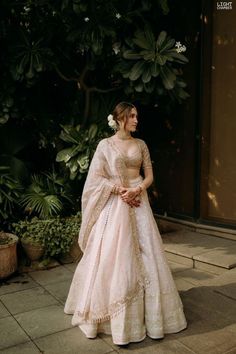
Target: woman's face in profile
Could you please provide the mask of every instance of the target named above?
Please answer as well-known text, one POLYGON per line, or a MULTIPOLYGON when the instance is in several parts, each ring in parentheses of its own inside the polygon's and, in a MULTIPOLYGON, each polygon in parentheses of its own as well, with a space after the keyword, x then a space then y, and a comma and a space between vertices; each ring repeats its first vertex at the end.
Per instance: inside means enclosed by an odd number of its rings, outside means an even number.
POLYGON ((132 132, 135 132, 137 127, 138 121, 138 116, 136 108, 132 108, 126 120, 125 126, 125 130, 132 132))

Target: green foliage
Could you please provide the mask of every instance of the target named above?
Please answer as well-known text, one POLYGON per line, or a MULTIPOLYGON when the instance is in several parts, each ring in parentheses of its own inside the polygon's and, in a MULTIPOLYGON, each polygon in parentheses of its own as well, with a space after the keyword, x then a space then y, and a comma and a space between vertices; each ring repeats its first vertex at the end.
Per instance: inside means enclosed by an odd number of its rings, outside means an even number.
MULTIPOLYGON (((98 141, 106 135, 106 128, 99 123, 107 116, 118 101, 125 100, 153 105, 157 103, 159 107, 169 101, 181 103, 188 95, 182 69, 188 59, 176 50, 172 23, 168 28, 167 16, 172 10, 172 5, 166 0, 153 1, 149 0, 86 0, 71 1, 35 0, 11 1, 3 0, 1 4, 0 23, 1 52, 0 57, 0 166, 9 166, 11 176, 25 184, 32 175, 31 184, 20 201, 28 213, 43 218, 48 218, 64 212, 64 206, 71 202, 65 187, 72 182, 75 190, 82 189, 82 182, 87 173, 90 160, 98 141), (63 184, 52 182, 45 174, 41 176, 39 172, 49 170, 56 159, 65 174, 63 184)), ((17 197, 17 187, 5 198, 10 200, 0 212, 6 219, 8 214, 12 214, 13 199, 17 197)), ((6 202, 0 201, 0 206, 6 202)))
POLYGON ((1 166, 0 169, 0 217, 4 220, 6 220, 12 215, 13 211, 17 206, 20 196, 20 192, 22 191, 22 187, 19 182, 12 177, 9 173, 9 168, 7 167, 1 166))
POLYGON ((47 227, 47 221, 41 220, 36 217, 35 217, 31 220, 20 220, 19 222, 15 223, 12 224, 15 234, 21 239, 23 239, 32 243, 39 244, 43 246, 45 245, 45 231, 47 227))
POLYGON ((46 219, 53 216, 57 215, 61 213, 65 204, 66 203, 73 203, 70 197, 70 193, 68 189, 64 179, 56 174, 54 171, 50 173, 43 173, 39 175, 34 174, 31 178, 31 183, 24 194, 21 196, 20 202, 24 207, 26 212, 30 214, 36 215, 43 219, 46 219))
MULTIPOLYGON (((175 88, 180 80, 178 77, 182 73, 176 69, 177 64, 184 64, 188 62, 188 59, 182 54, 177 52, 174 39, 169 37, 165 31, 161 31, 156 40, 153 32, 147 25, 144 30, 137 30, 134 35, 134 38, 128 41, 122 50, 123 56, 117 66, 117 70, 122 74, 123 78, 129 80, 128 85, 126 89, 128 93, 145 93, 149 94, 155 91, 157 93, 160 86, 162 83, 162 88, 169 91, 175 88)), ((177 95, 178 99, 182 99, 183 95, 177 95)))
POLYGON ((42 245, 45 247, 45 252, 44 257, 54 257, 59 256, 68 252, 73 242, 78 235, 81 223, 81 218, 80 213, 74 216, 69 218, 62 218, 58 217, 51 219, 47 220, 43 220, 36 218, 36 217, 30 220, 22 220, 17 223, 13 224, 14 230, 17 236, 21 239, 42 245))
POLYGON ((60 134, 60 138, 66 143, 72 145, 58 152, 56 159, 57 162, 64 162, 66 166, 70 172, 70 179, 80 179, 87 173, 89 166, 90 160, 93 154, 97 144, 100 139, 106 135, 99 128, 97 124, 91 124, 88 129, 82 128, 80 124, 75 127, 71 126, 61 126, 63 130, 62 130, 60 134))

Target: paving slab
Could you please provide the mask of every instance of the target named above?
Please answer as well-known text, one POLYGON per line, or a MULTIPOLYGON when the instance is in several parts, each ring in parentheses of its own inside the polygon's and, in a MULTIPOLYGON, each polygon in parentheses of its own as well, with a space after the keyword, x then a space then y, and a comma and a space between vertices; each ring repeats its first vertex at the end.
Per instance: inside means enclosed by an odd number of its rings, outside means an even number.
POLYGON ((222 320, 225 318, 232 319, 236 320, 236 301, 225 296, 217 292, 218 287, 216 286, 208 287, 195 287, 184 292, 182 292, 181 296, 183 300, 185 305, 188 304, 193 307, 200 310, 205 314, 205 318, 208 319, 208 314, 212 319, 217 312, 221 316, 222 320))
POLYGON ((93 339, 87 339, 77 326, 71 329, 60 332, 35 340, 35 342, 44 354, 102 354, 115 353, 112 347, 99 338, 93 339))
POLYGON ((9 294, 7 294, 0 296, 0 299, 7 308, 11 314, 15 314, 28 311, 42 307, 54 304, 58 304, 58 301, 44 289, 41 287, 33 287, 35 288, 20 291, 9 294))
POLYGON ((31 342, 26 342, 28 343, 19 344, 19 345, 8 348, 1 351, 1 354, 37 354, 42 352, 31 342))
POLYGON ((216 277, 209 282, 208 281, 208 285, 215 286, 214 291, 218 293, 220 293, 232 299, 236 300, 236 268, 233 269, 228 271, 224 273, 224 274, 217 277, 216 277))
POLYGON ((181 264, 181 265, 185 265, 186 267, 193 268, 194 262, 192 258, 190 258, 180 255, 170 252, 165 250, 165 254, 168 261, 181 264))
POLYGON ((193 256, 193 259, 199 261, 210 264, 229 269, 234 268, 236 265, 236 242, 232 241, 235 243, 235 246, 231 246, 230 250, 227 248, 220 247, 216 249, 215 248, 211 251, 209 251, 205 253, 193 256))
MULTIPOLYGON (((175 340, 173 336, 169 335, 167 335, 161 340, 156 340, 150 339, 146 340, 146 342, 137 343, 133 343, 129 344, 129 350, 134 354, 188 354, 194 354, 195 352, 188 348, 182 343, 177 340, 175 340)), ((121 349, 117 352, 124 354, 122 353, 127 353, 127 349, 121 349)))
POLYGON ((186 270, 180 271, 176 273, 174 273, 174 278, 184 280, 195 285, 202 285, 207 284, 212 280, 216 278, 216 275, 215 275, 211 273, 204 272, 200 270, 196 269, 188 269, 186 270))
POLYGON ((236 268, 235 268, 233 269, 232 269, 223 273, 223 274, 216 277, 212 279, 209 283, 209 285, 216 285, 220 286, 223 285, 236 283, 236 268))
POLYGON ((175 284, 179 292, 180 291, 186 291, 194 287, 195 286, 197 286, 183 279, 179 278, 176 278, 174 275, 174 278, 175 284))
POLYGON ((22 343, 29 341, 30 339, 19 325, 16 320, 12 317, 7 317, 0 319, 0 349, 2 349, 22 343))
POLYGON ((193 260, 193 267, 200 270, 217 275, 219 275, 224 274, 227 270, 228 272, 227 268, 219 267, 221 266, 214 265, 200 261, 196 260, 193 260))
MULTIPOLYGON (((213 309, 205 306, 200 306, 195 302, 191 302, 183 296, 182 297, 184 307, 184 312, 186 316, 188 324, 187 333, 191 333, 192 326, 194 326, 194 333, 198 334, 206 331, 210 331, 216 329, 226 329, 232 332, 234 328, 235 320, 235 316, 227 314, 227 316, 221 312, 212 310, 213 309)), ((183 334, 178 334, 181 335, 183 334)))
POLYGON ((18 274, 20 275, 15 275, 12 277, 0 283, 0 295, 6 294, 35 287, 38 286, 33 279, 26 274, 18 274))
POLYGON ((10 314, 2 302, 0 300, 0 318, 3 318, 9 316, 10 314))
POLYGON ((175 261, 168 260, 168 263, 173 274, 178 273, 176 272, 180 272, 190 269, 192 269, 192 266, 187 266, 187 265, 174 262, 175 261))
POLYGON ((65 280, 67 281, 63 281, 55 283, 44 285, 44 287, 50 293, 57 299, 62 303, 64 304, 68 295, 69 290, 71 282, 71 280, 65 280))
POLYGON ((75 271, 78 264, 77 262, 73 262, 75 263, 65 264, 64 263, 64 267, 68 269, 69 270, 74 273, 74 271, 75 271))
POLYGON ((115 345, 112 341, 112 337, 104 334, 99 334, 99 337, 103 339, 107 343, 115 350, 119 353, 123 353, 132 352, 132 354, 157 354, 155 353, 162 354, 194 354, 194 352, 186 347, 186 346, 175 339, 175 335, 167 335, 162 339, 155 340, 150 338, 147 336, 143 341, 135 343, 129 343, 128 347, 123 347, 115 345))
POLYGON ((203 321, 202 322, 198 321, 193 323, 191 327, 189 327, 185 333, 183 332, 178 335, 178 340, 196 353, 199 354, 207 353, 208 354, 222 354, 229 350, 230 350, 236 346, 236 337, 231 335, 233 333, 224 328, 218 328, 213 325, 203 321))
POLYGON ((196 260, 199 262, 202 262, 211 264, 229 269, 236 266, 236 245, 235 241, 207 235, 202 234, 185 230, 164 234, 162 238, 163 240, 165 251, 171 253, 181 256, 196 260))
POLYGON ((33 279, 36 282, 41 285, 43 285, 55 283, 68 280, 72 280, 72 276, 73 276, 72 272, 63 266, 58 266, 60 267, 53 268, 48 270, 38 271, 30 273, 30 275, 33 279))
POLYGON ((61 331, 65 329, 71 328, 71 316, 65 315, 63 312, 63 307, 58 305, 53 305, 30 311, 15 315, 15 317, 19 323, 26 332, 32 339, 37 338, 61 331))

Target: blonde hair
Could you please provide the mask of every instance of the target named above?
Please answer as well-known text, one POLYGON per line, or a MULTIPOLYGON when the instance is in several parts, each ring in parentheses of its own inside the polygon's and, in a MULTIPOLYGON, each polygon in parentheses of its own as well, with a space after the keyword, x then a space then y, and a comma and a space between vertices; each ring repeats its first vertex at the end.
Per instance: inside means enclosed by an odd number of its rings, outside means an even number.
POLYGON ((117 104, 113 111, 113 118, 115 121, 117 125, 118 128, 119 126, 119 122, 124 121, 126 124, 126 119, 127 119, 132 109, 135 108, 136 110, 136 108, 133 104, 126 102, 121 102, 117 104))

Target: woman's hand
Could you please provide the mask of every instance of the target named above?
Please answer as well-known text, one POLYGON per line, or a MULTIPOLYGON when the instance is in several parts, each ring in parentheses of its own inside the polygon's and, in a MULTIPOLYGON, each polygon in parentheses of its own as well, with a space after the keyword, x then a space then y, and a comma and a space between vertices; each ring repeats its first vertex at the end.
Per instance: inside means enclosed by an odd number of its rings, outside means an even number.
POLYGON ((128 205, 132 207, 139 207, 140 205, 140 199, 134 199, 129 202, 127 202, 128 205))
MULTIPOLYGON (((138 187, 131 188, 127 188, 121 187, 119 190, 119 194, 120 194, 123 201, 129 204, 135 201, 136 204, 136 199, 137 197, 140 193, 140 188, 138 187)), ((139 203, 140 205, 140 200, 139 203)))

